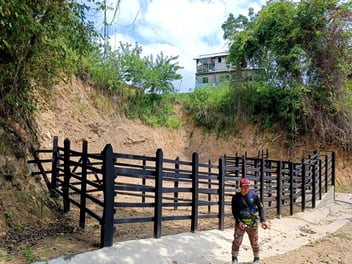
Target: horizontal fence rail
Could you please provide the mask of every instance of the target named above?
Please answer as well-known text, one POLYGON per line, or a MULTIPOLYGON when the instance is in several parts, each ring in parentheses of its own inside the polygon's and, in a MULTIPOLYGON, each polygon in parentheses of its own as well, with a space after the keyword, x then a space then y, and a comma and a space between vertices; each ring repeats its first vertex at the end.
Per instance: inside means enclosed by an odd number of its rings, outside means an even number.
POLYGON ((335 185, 335 152, 316 152, 297 163, 290 161, 270 160, 267 152, 258 152, 258 157, 236 156, 220 156, 217 164, 208 163, 204 164, 200 163, 198 153, 193 153, 191 161, 164 158, 162 150, 158 149, 155 156, 146 156, 115 153, 111 145, 107 144, 101 153, 88 153, 88 142, 83 141, 81 151, 71 150, 69 138, 65 140, 63 147, 58 146, 58 138, 54 137, 52 150, 36 150, 30 143, 29 148, 33 156, 29 163, 37 164, 38 170, 31 175, 42 175, 50 194, 62 196, 64 211, 69 212, 71 203, 80 209, 79 226, 85 228, 86 214, 97 220, 101 227, 100 247, 112 246, 115 226, 129 223, 153 223, 153 237, 161 238, 163 222, 184 220, 190 222, 190 232, 198 231, 200 219, 213 219, 217 221, 217 229, 224 230, 226 218, 232 219, 231 206, 231 198, 239 189, 239 182, 242 177, 247 177, 252 183, 251 187, 260 197, 267 212, 279 217, 285 214, 293 214, 297 211, 304 211, 306 207, 315 208, 316 203, 329 188, 335 185))

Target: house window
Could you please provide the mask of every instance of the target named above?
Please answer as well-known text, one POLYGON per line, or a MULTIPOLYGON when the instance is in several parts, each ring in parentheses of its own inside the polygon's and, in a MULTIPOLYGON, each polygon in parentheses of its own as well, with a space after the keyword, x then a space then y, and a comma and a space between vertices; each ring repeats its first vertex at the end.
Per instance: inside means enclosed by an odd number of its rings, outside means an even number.
POLYGON ((218 57, 218 63, 225 63, 226 61, 226 57, 224 56, 220 56, 222 57, 218 57))
POLYGON ((220 83, 227 82, 231 79, 230 78, 229 75, 223 75, 221 76, 220 77, 220 83))
POLYGON ((226 57, 225 56, 221 56, 217 58, 218 60, 219 65, 221 63, 226 63, 226 57))
POLYGON ((202 79, 202 83, 208 83, 209 81, 208 77, 203 77, 202 79))

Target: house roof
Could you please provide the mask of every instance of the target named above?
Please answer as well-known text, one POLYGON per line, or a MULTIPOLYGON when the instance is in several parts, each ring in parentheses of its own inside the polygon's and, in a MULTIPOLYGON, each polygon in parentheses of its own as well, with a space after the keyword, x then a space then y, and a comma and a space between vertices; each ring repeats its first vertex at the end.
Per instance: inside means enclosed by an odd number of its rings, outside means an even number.
POLYGON ((194 58, 194 60, 208 58, 223 56, 225 56, 229 55, 229 52, 228 51, 224 51, 222 52, 207 54, 197 56, 199 57, 194 58))

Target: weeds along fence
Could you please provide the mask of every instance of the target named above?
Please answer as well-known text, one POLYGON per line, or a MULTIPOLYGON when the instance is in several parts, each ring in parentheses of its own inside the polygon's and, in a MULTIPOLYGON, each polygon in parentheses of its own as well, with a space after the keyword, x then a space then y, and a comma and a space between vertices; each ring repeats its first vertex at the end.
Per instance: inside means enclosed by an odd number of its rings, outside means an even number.
POLYGON ((112 246, 115 226, 130 223, 153 223, 153 236, 159 239, 162 235, 162 228, 164 221, 189 220, 191 233, 197 231, 200 219, 215 219, 219 230, 224 230, 225 218, 232 219, 231 208, 231 198, 239 189, 239 180, 243 177, 248 177, 252 183, 251 188, 258 193, 267 212, 273 212, 278 218, 287 213, 292 215, 296 211, 304 211, 306 207, 315 208, 317 200, 322 199, 323 193, 328 191, 329 187, 335 185, 335 152, 320 153, 316 151, 298 163, 288 161, 270 160, 267 153, 258 153, 258 157, 234 156, 220 156, 217 164, 208 163, 204 164, 200 163, 198 153, 193 153, 191 161, 182 161, 178 158, 174 159, 164 159, 162 150, 158 149, 155 156, 146 156, 115 153, 111 145, 107 144, 101 153, 88 153, 88 142, 82 141, 82 151, 71 150, 70 139, 65 139, 63 148, 58 145, 58 138, 54 137, 52 149, 37 150, 29 143, 29 148, 34 158, 27 162, 37 164, 38 170, 31 173, 35 176, 42 176, 51 194, 62 196, 64 212, 68 212, 72 203, 79 208, 79 227, 85 228, 87 214, 99 221, 101 228, 100 247, 112 246))

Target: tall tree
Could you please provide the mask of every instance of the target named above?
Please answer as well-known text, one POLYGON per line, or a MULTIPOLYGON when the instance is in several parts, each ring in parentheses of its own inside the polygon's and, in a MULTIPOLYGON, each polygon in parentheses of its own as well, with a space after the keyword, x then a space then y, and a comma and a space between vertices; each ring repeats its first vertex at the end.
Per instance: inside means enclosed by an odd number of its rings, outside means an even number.
POLYGON ((172 82, 176 80, 181 80, 182 76, 176 72, 183 68, 177 64, 179 63, 174 61, 178 60, 178 56, 164 56, 163 52, 159 52, 154 60, 152 55, 144 58, 144 60, 147 66, 147 70, 144 76, 144 90, 145 90, 151 93, 171 93, 175 92, 175 88, 172 82))
POLYGON ((224 38, 230 40, 230 60, 236 65, 242 67, 254 66, 263 67, 269 72, 275 82, 284 87, 293 81, 300 84, 304 83, 309 86, 330 87, 341 86, 347 80, 347 76, 351 73, 351 15, 351 1, 343 2, 336 0, 305 0, 298 2, 287 0, 274 0, 269 2, 255 16, 251 10, 250 20, 242 15, 235 19, 232 13, 222 27, 224 31, 224 38))
POLYGON ((118 73, 122 81, 129 83, 134 86, 141 89, 145 92, 154 93, 171 93, 176 92, 172 82, 180 79, 183 77, 176 72, 183 68, 177 63, 178 56, 166 56, 161 52, 156 56, 155 61, 153 55, 146 56, 142 57, 142 47, 137 44, 136 42, 134 46, 128 43, 120 43, 120 47, 115 51, 118 68, 118 73))
POLYGON ((333 0, 301 1, 297 9, 296 17, 299 30, 299 34, 297 34, 297 39, 300 45, 304 48, 310 63, 307 73, 310 85, 321 89, 328 93, 340 94, 341 89, 346 85, 347 76, 351 73, 352 61, 351 47, 352 31, 351 25, 352 19, 351 1, 343 2, 333 0))
POLYGON ((350 0, 345 1, 335 0, 302 0, 298 2, 290 0, 270 0, 256 15, 250 14, 249 19, 242 16, 235 18, 231 15, 223 25, 224 37, 230 41, 230 62, 239 67, 260 67, 265 69, 268 74, 268 83, 272 86, 291 89, 304 86, 306 93, 302 93, 304 100, 301 114, 306 118, 302 121, 305 125, 305 131, 314 131, 318 134, 327 142, 337 142, 352 146, 352 111, 346 107, 351 103, 343 101, 346 97, 347 89, 347 83, 352 72, 352 55, 351 51, 352 37, 352 5, 350 0))

